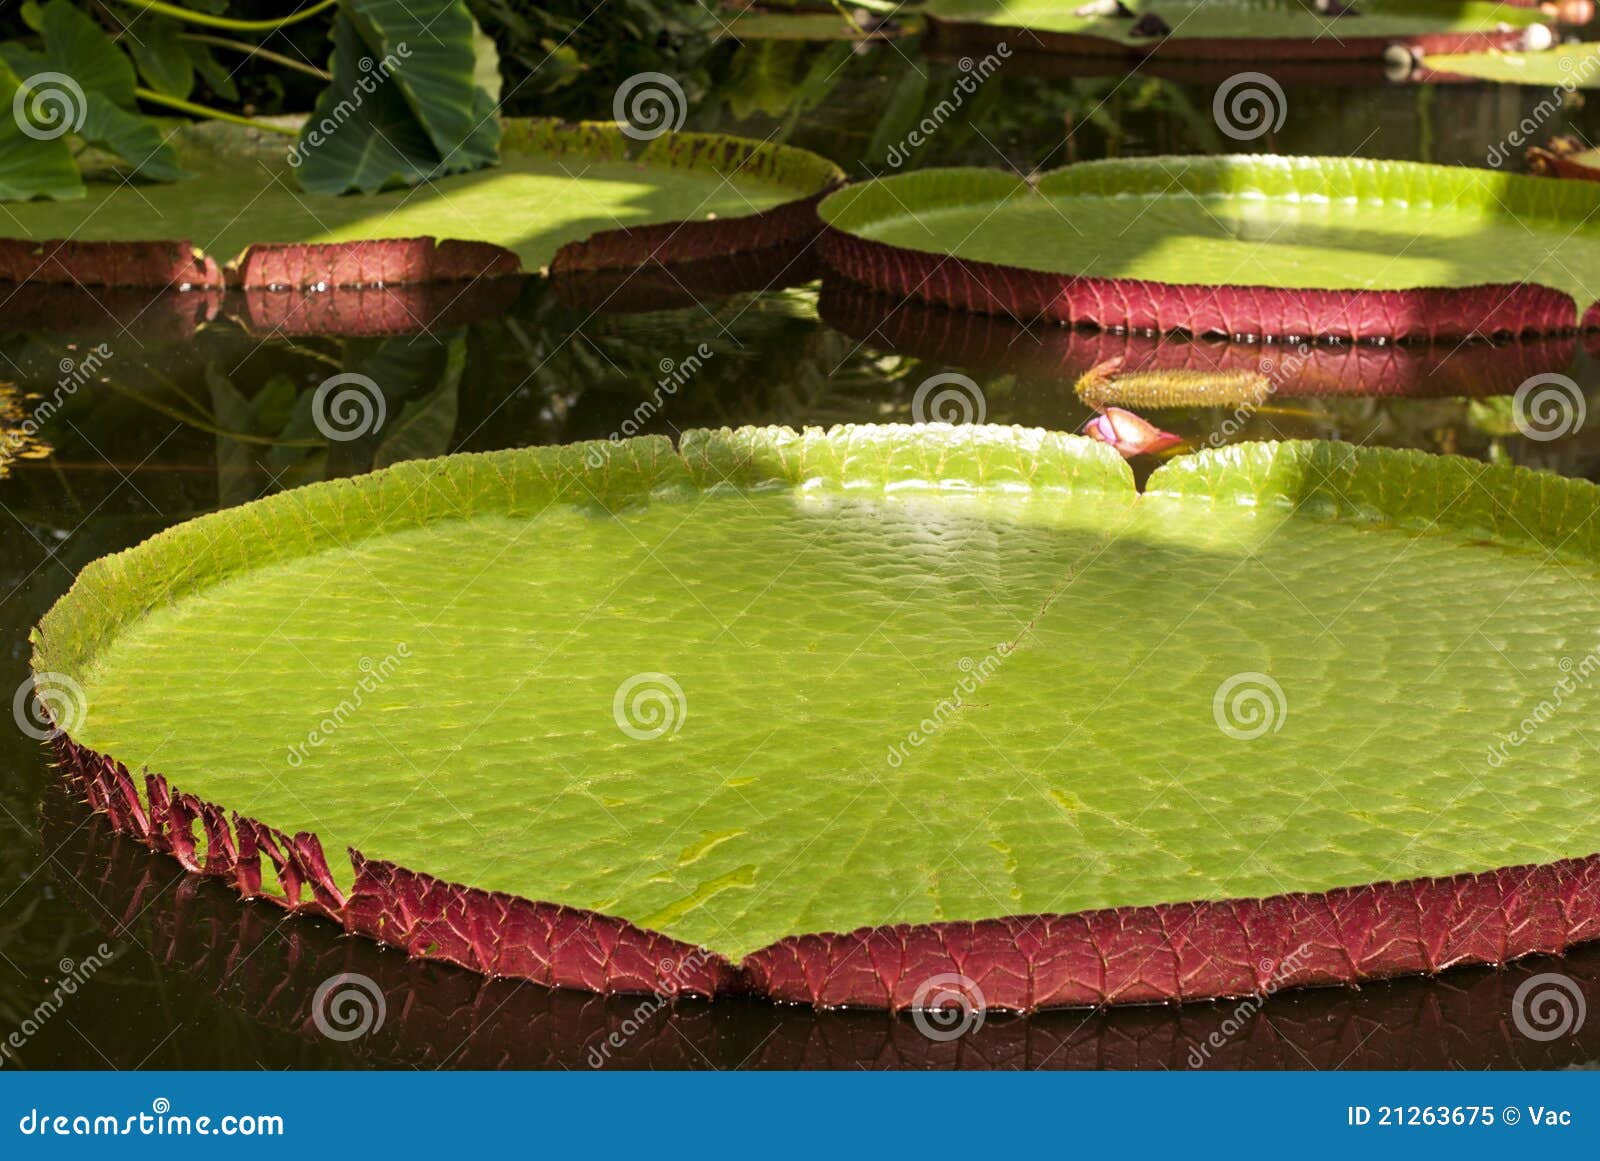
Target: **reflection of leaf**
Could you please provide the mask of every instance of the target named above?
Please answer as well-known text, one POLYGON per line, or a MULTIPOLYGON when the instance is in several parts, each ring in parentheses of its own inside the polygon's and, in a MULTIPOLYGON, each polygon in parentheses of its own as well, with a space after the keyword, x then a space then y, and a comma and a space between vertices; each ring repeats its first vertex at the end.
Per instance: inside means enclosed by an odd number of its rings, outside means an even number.
POLYGON ((462 0, 352 0, 334 23, 333 81, 320 97, 296 144, 300 185, 312 193, 374 192, 392 184, 415 184, 434 176, 479 168, 497 160, 499 133, 493 98, 475 83, 474 22, 462 0))
POLYGON ((458 415, 459 374, 461 359, 453 357, 456 374, 422 399, 407 404, 374 455, 373 467, 380 468, 405 460, 428 458, 444 454, 448 450, 454 433, 458 415))
POLYGON ((216 437, 216 458, 220 506, 229 507, 254 499, 259 493, 258 483, 260 472, 256 457, 257 449, 224 433, 231 432, 254 434, 258 432, 255 410, 214 362, 205 368, 205 380, 211 397, 213 414, 220 430, 216 437))
POLYGON ((446 349, 445 364, 437 386, 423 397, 406 403, 397 419, 390 421, 382 430, 382 441, 374 453, 373 467, 384 467, 403 460, 425 458, 440 455, 448 450, 454 433, 458 414, 459 387, 466 356, 465 339, 457 338, 450 341, 446 349))
MULTIPOLYGON (((15 117, 0 115, 0 200, 25 200, 42 196, 59 199, 84 197, 86 193, 65 138, 38 140, 25 133, 15 117)), ((21 85, 20 80, 7 64, 0 62, 0 109, 10 110, 21 85)))

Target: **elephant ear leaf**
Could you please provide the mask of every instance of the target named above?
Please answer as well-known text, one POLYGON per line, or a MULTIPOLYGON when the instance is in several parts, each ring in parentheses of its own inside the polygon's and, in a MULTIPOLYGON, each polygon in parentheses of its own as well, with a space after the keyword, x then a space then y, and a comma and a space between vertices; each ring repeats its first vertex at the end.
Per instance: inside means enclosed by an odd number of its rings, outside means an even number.
POLYGON ((83 140, 118 157, 133 167, 137 177, 167 182, 184 176, 174 148, 155 122, 139 113, 135 106, 135 75, 133 65, 96 23, 66 0, 55 0, 42 10, 41 23, 45 40, 43 55, 9 45, 5 59, 36 97, 31 99, 61 118, 53 129, 74 131, 83 140))
MULTIPOLYGON (((86 192, 63 132, 57 134, 51 126, 27 120, 26 111, 23 117, 0 117, 0 200, 27 200, 37 197, 60 199, 83 197, 86 192)), ((0 109, 12 109, 20 92, 23 97, 22 108, 27 109, 29 93, 23 93, 23 82, 7 63, 0 62, 0 109)))
POLYGON ((180 26, 176 21, 158 17, 152 17, 137 21, 128 39, 130 50, 137 65, 139 75, 156 91, 174 98, 187 99, 193 91, 195 80, 195 64, 188 47, 180 37, 180 26))
POLYGON ((291 155, 303 189, 319 193, 373 192, 388 185, 417 183, 441 175, 479 168, 497 161, 499 131, 493 98, 481 88, 474 73, 478 59, 477 25, 461 0, 346 0, 335 23, 330 69, 334 79, 320 98, 291 155))

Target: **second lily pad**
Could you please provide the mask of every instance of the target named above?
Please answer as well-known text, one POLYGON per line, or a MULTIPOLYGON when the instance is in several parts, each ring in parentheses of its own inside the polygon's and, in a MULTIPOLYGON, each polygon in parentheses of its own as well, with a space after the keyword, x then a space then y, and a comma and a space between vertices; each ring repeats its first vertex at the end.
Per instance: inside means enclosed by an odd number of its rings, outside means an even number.
POLYGON ((1570 332, 1596 297, 1583 272, 1600 259, 1600 188, 1460 167, 1340 158, 1240 156, 1153 158, 1082 163, 1048 173, 1035 182, 989 169, 926 170, 854 185, 825 198, 819 211, 831 228, 823 253, 831 267, 854 282, 944 305, 1018 317, 1200 333, 1353 338, 1429 338, 1570 332))

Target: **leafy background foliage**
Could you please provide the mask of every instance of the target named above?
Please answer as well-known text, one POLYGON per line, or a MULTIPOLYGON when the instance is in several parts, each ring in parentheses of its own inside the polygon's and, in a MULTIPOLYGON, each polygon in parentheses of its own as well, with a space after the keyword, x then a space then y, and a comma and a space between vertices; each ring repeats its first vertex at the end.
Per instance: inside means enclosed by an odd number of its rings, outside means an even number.
POLYGON ((494 164, 498 154, 498 54, 462 0, 317 0, 285 14, 281 6, 225 0, 28 0, 0 21, 0 99, 24 115, 0 117, 0 200, 83 197, 85 180, 109 164, 121 175, 143 181, 177 181, 186 176, 161 118, 173 114, 247 121, 267 132, 295 133, 266 115, 311 112, 293 148, 302 187, 320 193, 367 192, 494 164))

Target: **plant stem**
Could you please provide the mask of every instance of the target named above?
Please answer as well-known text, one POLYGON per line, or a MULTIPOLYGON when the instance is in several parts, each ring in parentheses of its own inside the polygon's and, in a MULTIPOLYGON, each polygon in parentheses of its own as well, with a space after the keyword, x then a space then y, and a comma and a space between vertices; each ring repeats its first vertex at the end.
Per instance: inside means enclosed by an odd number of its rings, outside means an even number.
POLYGON ((160 0, 116 0, 118 2, 181 21, 230 31, 245 32, 270 32, 299 22, 314 16, 334 6, 339 0, 322 0, 285 17, 266 20, 240 20, 217 16, 165 3, 160 0))
POLYGON ((135 88, 135 94, 140 100, 178 110, 209 119, 226 121, 282 135, 293 137, 299 135, 296 129, 272 124, 165 95, 145 88, 135 88))
POLYGON ((240 52, 247 57, 258 57, 292 70, 298 71, 325 81, 331 81, 332 74, 309 64, 255 45, 223 37, 197 33, 180 33, 180 39, 240 52))

